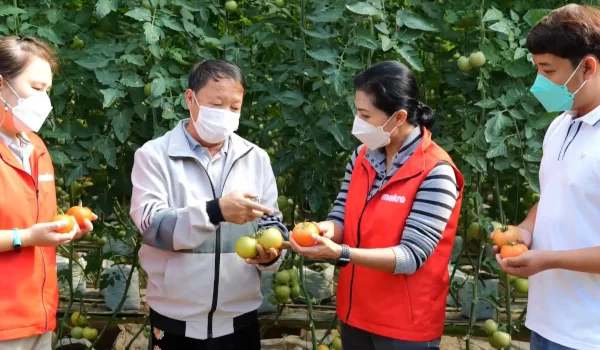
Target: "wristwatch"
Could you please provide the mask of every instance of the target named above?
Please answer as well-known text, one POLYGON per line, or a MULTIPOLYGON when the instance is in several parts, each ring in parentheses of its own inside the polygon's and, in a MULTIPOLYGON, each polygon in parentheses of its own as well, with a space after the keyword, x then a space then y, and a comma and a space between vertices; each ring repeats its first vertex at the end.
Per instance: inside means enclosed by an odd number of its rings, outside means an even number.
POLYGON ((342 253, 340 257, 337 261, 336 265, 340 267, 345 267, 350 261, 350 250, 349 246, 345 244, 341 244, 342 249, 342 253))
POLYGON ((18 252, 17 253, 21 251, 21 241, 19 233, 19 229, 14 228, 12 229, 13 241, 13 248, 14 252, 18 252))

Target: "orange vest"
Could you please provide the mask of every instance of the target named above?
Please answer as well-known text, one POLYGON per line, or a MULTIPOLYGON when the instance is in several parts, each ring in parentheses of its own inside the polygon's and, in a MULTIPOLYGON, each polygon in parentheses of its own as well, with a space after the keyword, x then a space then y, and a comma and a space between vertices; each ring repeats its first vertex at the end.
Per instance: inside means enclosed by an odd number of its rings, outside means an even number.
POLYGON ((354 327, 386 337, 408 341, 430 341, 442 336, 445 320, 446 298, 449 287, 448 265, 455 236, 461 205, 464 180, 446 152, 432 141, 430 132, 423 128, 423 138, 412 156, 376 194, 367 202, 367 196, 376 176, 376 172, 365 158, 365 146, 357 158, 349 185, 345 216, 343 242, 351 247, 362 248, 387 248, 400 244, 403 230, 418 188, 429 173, 440 161, 447 161, 454 168, 459 188, 459 196, 442 237, 433 253, 414 274, 395 274, 350 264, 340 270, 337 293, 337 314, 341 321, 354 327), (382 194, 404 196, 406 201, 382 201, 382 194))
MULTIPOLYGON (((18 253, 10 251, 0 253, 0 269, 2 273, 0 281, 0 341, 23 338, 51 331, 56 327, 56 315, 58 303, 58 292, 55 247, 25 247, 18 253)), ((27 133, 28 137, 35 148, 30 158, 31 176, 27 173, 8 147, 0 141, 0 229, 5 230, 29 228, 36 223, 50 221, 57 212, 53 164, 47 149, 41 139, 33 133, 27 133), (44 181, 37 181, 42 174, 44 181)))

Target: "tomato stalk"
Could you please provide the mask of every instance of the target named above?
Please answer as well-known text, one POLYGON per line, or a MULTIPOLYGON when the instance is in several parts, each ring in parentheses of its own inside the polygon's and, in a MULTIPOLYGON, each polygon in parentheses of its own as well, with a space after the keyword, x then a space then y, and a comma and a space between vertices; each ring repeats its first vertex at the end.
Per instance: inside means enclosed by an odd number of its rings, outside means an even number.
POLYGON ((134 342, 140 334, 144 331, 145 327, 149 324, 149 318, 147 318, 143 325, 142 325, 138 331, 132 338, 125 348, 125 350, 129 350, 134 342))
POLYGON ((299 280, 301 287, 302 292, 305 298, 307 307, 307 312, 309 320, 309 325, 311 332, 311 339, 313 347, 313 350, 316 350, 317 346, 314 321, 312 311, 312 300, 308 292, 305 277, 304 261, 304 257, 301 256, 298 263, 299 269, 299 280))
POLYGON ((485 249, 485 244, 483 240, 480 240, 478 255, 477 261, 476 261, 474 281, 473 288, 473 296, 471 306, 468 331, 466 339, 466 350, 471 350, 471 344, 470 342, 475 321, 476 315, 476 307, 479 300, 478 295, 478 288, 480 271, 480 267, 485 249))
POLYGON ((72 269, 73 265, 74 244, 72 240, 69 244, 69 257, 68 270, 67 277, 68 275, 67 281, 69 289, 69 298, 68 303, 61 320, 57 334, 56 341, 52 345, 52 349, 54 349, 61 338, 62 338, 63 334, 64 326, 68 319, 72 308, 74 298, 73 283, 72 269))

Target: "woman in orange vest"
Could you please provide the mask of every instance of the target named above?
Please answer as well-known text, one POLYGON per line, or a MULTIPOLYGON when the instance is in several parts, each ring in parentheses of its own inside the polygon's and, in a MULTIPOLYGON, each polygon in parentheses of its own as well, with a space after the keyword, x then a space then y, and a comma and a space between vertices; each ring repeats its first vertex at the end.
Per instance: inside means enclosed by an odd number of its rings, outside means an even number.
POLYGON ((2 274, 0 284, 0 350, 17 349, 51 349, 52 332, 56 325, 56 314, 58 303, 58 294, 55 247, 79 237, 92 230, 92 223, 86 220, 86 226, 80 229, 76 224, 71 232, 65 234, 52 232, 67 225, 66 221, 50 222, 57 213, 54 173, 50 155, 43 142, 36 134, 48 116, 52 108, 48 95, 56 65, 56 60, 49 47, 38 39, 9 36, 0 38, 0 268, 2 274))
POLYGON ((413 74, 405 65, 393 60, 377 64, 358 75, 354 80, 356 113, 352 133, 363 144, 355 150, 347 167, 341 188, 327 221, 318 223, 322 236, 314 236, 317 245, 310 247, 301 247, 290 237, 291 246, 297 253, 310 258, 335 260, 340 268, 337 292, 337 314, 341 324, 341 337, 344 350, 439 349, 444 326, 446 301, 449 285, 448 265, 455 236, 462 198, 463 178, 447 153, 432 140, 430 130, 434 121, 433 111, 419 100, 417 83, 413 74))

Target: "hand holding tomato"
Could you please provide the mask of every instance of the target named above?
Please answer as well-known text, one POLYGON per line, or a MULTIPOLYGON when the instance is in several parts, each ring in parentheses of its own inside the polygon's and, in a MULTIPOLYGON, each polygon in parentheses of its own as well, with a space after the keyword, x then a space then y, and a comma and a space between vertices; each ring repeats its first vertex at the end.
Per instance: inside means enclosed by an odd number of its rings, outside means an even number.
POLYGON ((502 247, 511 243, 515 243, 519 242, 524 244, 528 249, 531 245, 532 241, 532 233, 525 229, 520 227, 508 225, 505 229, 498 229, 493 231, 490 235, 490 239, 494 241, 493 252, 499 254, 502 247))
POLYGON ((70 221, 60 217, 58 220, 46 223, 39 223, 26 230, 21 230, 20 233, 21 240, 23 247, 33 246, 50 247, 56 246, 70 242, 76 235, 78 228, 75 220, 71 219, 70 221), (62 234, 57 231, 65 231, 65 227, 71 229, 62 234))
POLYGON ((299 244, 295 239, 294 235, 290 235, 290 244, 293 250, 300 255, 313 259, 336 260, 340 258, 342 251, 342 247, 338 244, 334 243, 331 239, 323 237, 317 234, 312 234, 312 240, 316 243, 311 246, 304 246, 299 244))
POLYGON ((76 220, 78 228, 77 234, 75 235, 75 239, 81 238, 83 236, 87 233, 93 230, 93 226, 92 221, 94 221, 98 218, 89 208, 80 206, 73 206, 67 211, 67 215, 72 216, 76 220))
POLYGON ((521 277, 527 277, 536 274, 549 268, 549 261, 548 252, 537 250, 529 250, 516 257, 502 258, 500 254, 496 254, 497 261, 503 271, 510 275, 521 277))

